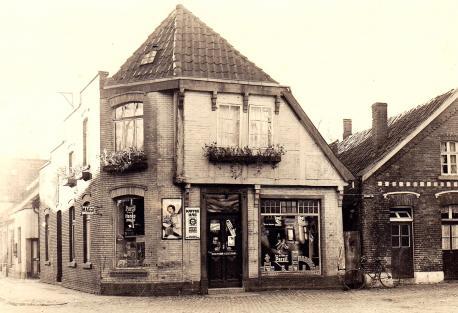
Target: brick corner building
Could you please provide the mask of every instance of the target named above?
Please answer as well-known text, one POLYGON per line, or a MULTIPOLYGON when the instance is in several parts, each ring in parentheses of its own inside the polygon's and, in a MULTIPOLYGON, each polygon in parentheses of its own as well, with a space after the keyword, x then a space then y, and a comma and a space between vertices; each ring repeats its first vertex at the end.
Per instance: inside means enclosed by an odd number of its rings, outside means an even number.
POLYGON ((355 183, 345 188, 344 203, 344 230, 361 231, 362 253, 370 259, 378 258, 391 265, 394 276, 408 283, 431 283, 458 278, 458 178, 457 166, 458 150, 458 94, 456 90, 451 90, 425 103, 395 117, 387 118, 387 103, 375 103, 372 107, 372 128, 352 135, 345 127, 351 127, 351 122, 344 124, 344 133, 347 134, 342 142, 333 145, 340 159, 353 173, 357 178, 355 183))
POLYGON ((120 295, 142 295, 207 293, 209 288, 239 287, 245 290, 334 286, 337 282, 337 264, 343 244, 341 201, 343 189, 353 176, 334 155, 287 87, 279 84, 185 8, 179 4, 111 78, 103 71, 83 90, 81 104, 66 121, 66 139, 52 152, 50 165, 41 172, 43 198, 41 212, 44 223, 41 232, 42 280, 51 283, 59 281, 66 287, 97 293, 120 295))

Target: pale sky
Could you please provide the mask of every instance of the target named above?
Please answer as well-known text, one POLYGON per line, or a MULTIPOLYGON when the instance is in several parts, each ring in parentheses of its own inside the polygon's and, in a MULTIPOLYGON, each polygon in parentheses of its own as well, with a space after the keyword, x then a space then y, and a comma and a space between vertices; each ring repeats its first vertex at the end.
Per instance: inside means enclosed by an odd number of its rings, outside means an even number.
POLYGON ((112 0, 32 0, 3 2, 0 13, 0 104, 3 120, 0 136, 1 141, 0 156, 33 157, 47 157, 51 148, 59 142, 58 126, 71 108, 57 91, 74 92, 76 102, 78 92, 100 70, 109 71, 111 76, 171 11, 180 3, 220 34, 249 59, 282 84, 290 87, 306 112, 328 142, 342 138, 342 118, 352 118, 354 132, 370 127, 371 119, 370 105, 376 101, 387 102, 390 116, 409 109, 453 88, 458 87, 458 1, 370 1, 241 0, 220 1, 210 0, 155 1, 151 0, 116 1, 112 0))

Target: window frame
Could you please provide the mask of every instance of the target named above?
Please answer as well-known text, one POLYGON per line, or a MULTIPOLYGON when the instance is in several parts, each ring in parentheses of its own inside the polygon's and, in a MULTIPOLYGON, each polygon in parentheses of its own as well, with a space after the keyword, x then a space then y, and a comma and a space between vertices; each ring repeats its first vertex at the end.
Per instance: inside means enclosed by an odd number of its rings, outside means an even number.
POLYGON ((45 217, 45 261, 49 261, 49 214, 46 214, 45 217))
POLYGON ((112 118, 113 123, 112 127, 113 131, 114 147, 114 151, 123 151, 130 148, 135 148, 139 150, 144 150, 145 143, 144 141, 145 137, 144 110, 145 106, 143 101, 130 101, 128 102, 124 102, 120 104, 113 107, 112 118), (135 104, 142 104, 142 115, 135 115, 127 117, 117 118, 116 115, 117 110, 132 103, 135 104), (133 130, 134 128, 134 134, 132 140, 133 145, 129 147, 125 141, 126 136, 125 135, 125 129, 124 125, 125 121, 129 121, 129 120, 134 122, 133 130), (118 150, 117 139, 117 130, 116 126, 118 122, 123 122, 122 137, 123 137, 121 141, 120 147, 118 150), (142 147, 137 147, 138 136, 137 131, 137 120, 142 120, 142 134, 141 132, 142 140, 142 147))
POLYGON ((458 235, 457 236, 453 236, 453 229, 456 228, 458 233, 458 218, 453 217, 454 211, 456 215, 458 212, 458 205, 448 205, 450 206, 446 206, 448 212, 447 213, 447 217, 445 217, 441 216, 441 239, 442 237, 441 243, 442 241, 441 246, 443 251, 449 251, 458 250, 458 235), (448 249, 444 249, 444 238, 448 238, 448 249), (449 233, 447 237, 444 237, 444 227, 448 228, 449 233), (454 244, 454 240, 452 239, 456 239, 457 242, 455 246, 454 244))
POLYGON ((451 176, 453 175, 454 176, 458 175, 458 141, 441 141, 440 144, 440 153, 441 175, 451 176), (450 148, 450 143, 454 143, 455 147, 455 151, 451 151, 450 148), (451 157, 455 155, 455 163, 451 164, 451 157), (442 146, 444 143, 446 147, 446 151, 442 151, 442 146), (455 167, 455 172, 452 173, 452 165, 456 166, 455 167), (444 166, 447 166, 447 173, 444 173, 444 166), (444 155, 446 158, 447 163, 444 163, 443 159, 444 155))
POLYGON ((224 103, 218 103, 217 118, 216 124, 217 132, 216 141, 218 146, 221 147, 229 147, 226 145, 222 145, 221 142, 220 123, 221 123, 220 119, 221 115, 221 107, 224 106, 234 107, 238 107, 239 113, 239 117, 238 138, 238 144, 235 146, 241 147, 242 145, 242 127, 243 109, 241 104, 240 104, 228 102, 224 103))
POLYGON ((76 254, 75 243, 75 223, 76 221, 75 216, 76 218, 75 212, 75 208, 73 205, 69 210, 69 261, 71 262, 75 261, 76 254))
MULTIPOLYGON (((91 215, 89 214, 82 214, 82 225, 83 247, 83 263, 89 263, 91 259, 91 255, 90 251, 91 247, 91 215)), ((89 206, 91 202, 86 202, 82 205, 85 206, 89 206)))
MULTIPOLYGON (((293 274, 318 275, 322 275, 323 271, 322 266, 322 259, 323 255, 321 245, 322 238, 321 225, 322 199, 312 197, 308 198, 298 197, 290 197, 286 198, 278 197, 269 197, 261 197, 259 204, 259 223, 258 228, 261 229, 265 216, 309 216, 317 218, 317 228, 318 238, 317 242, 318 246, 318 259, 317 272, 299 271, 288 271, 284 272, 280 271, 273 271, 272 274, 268 272, 262 271, 261 275, 289 275, 293 274), (271 211, 263 213, 263 207, 264 201, 279 201, 280 205, 280 213, 271 211), (299 202, 301 201, 305 202, 310 201, 317 203, 317 208, 316 212, 312 205, 313 210, 305 213, 305 208, 302 208, 303 212, 300 212, 299 202), (282 202, 296 202, 296 212, 282 212, 282 202)), ((262 252, 259 255, 260 268, 263 261, 262 252)), ((262 234, 259 231, 259 239, 262 234)), ((262 247, 260 245, 259 250, 261 251, 262 247)), ((287 204, 286 210, 288 210, 288 206, 287 204)), ((258 242, 262 242, 260 238, 258 242)))
POLYGON ((265 105, 250 105, 248 115, 248 141, 249 147, 261 149, 264 149, 268 147, 273 145, 274 129, 273 124, 273 110, 271 106, 265 105), (251 141, 251 137, 252 129, 251 124, 252 118, 251 120, 252 114, 252 109, 255 108, 267 108, 270 112, 270 126, 271 130, 270 135, 270 139, 268 133, 268 142, 270 142, 271 143, 266 146, 262 146, 258 147, 259 146, 254 146, 251 141))

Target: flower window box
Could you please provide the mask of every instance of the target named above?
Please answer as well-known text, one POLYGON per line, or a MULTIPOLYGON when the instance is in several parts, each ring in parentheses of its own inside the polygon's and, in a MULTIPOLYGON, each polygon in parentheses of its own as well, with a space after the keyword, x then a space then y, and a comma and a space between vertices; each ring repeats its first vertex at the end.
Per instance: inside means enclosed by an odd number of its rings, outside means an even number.
POLYGON ((62 183, 63 186, 73 187, 77 185, 77 178, 76 180, 75 176, 66 176, 68 177, 64 177, 62 183))
POLYGON ((144 151, 132 147, 125 150, 108 153, 105 150, 101 157, 102 163, 102 169, 106 172, 115 174, 119 174, 140 171, 145 170, 148 166, 147 159, 144 151))
POLYGON ((251 148, 247 146, 243 147, 234 146, 226 147, 218 147, 215 142, 204 146, 204 154, 211 163, 227 163, 250 164, 270 164, 274 166, 281 161, 282 157, 286 152, 283 146, 280 145, 270 146, 266 148, 251 148))

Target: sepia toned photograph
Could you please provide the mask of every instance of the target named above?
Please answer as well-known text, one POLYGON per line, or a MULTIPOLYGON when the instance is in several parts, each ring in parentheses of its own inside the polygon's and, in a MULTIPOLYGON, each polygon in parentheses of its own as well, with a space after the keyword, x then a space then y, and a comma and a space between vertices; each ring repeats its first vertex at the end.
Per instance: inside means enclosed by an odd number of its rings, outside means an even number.
POLYGON ((327 0, 323 1, 303 0, 148 0, 21 0, 2 3, 0 14, 0 106, 3 118, 0 127, 0 313, 147 312, 177 313, 272 312, 392 312, 458 313, 458 25, 456 0, 327 0))

